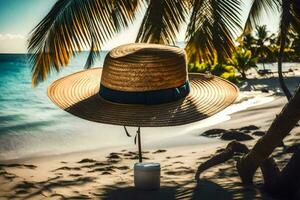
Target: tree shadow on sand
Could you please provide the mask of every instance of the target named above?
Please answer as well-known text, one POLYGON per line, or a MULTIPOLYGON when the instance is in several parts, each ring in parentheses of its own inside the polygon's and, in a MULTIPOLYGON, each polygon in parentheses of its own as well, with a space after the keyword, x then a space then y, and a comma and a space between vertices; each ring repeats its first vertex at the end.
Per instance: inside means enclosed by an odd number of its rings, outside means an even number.
MULTIPOLYGON (((256 90, 260 90, 266 92, 271 91, 275 92, 275 94, 279 96, 283 96, 285 95, 281 92, 281 88, 279 84, 278 77, 264 77, 266 78, 258 79, 247 79, 246 84, 239 90, 243 91, 256 90)), ((285 77, 285 81, 290 91, 294 91, 297 86, 299 82, 300 78, 299 76, 287 76, 289 77, 285 77)))
MULTIPOLYGON (((230 160, 202 174, 198 182, 194 180, 196 166, 207 160, 210 156, 198 158, 195 166, 188 165, 184 162, 176 160, 162 167, 161 186, 160 190, 156 190, 148 191, 138 190, 133 187, 133 171, 126 167, 105 161, 104 162, 88 159, 84 159, 78 162, 49 171, 57 176, 48 177, 45 181, 29 181, 10 173, 5 170, 10 167, 16 167, 16 165, 4 166, 0 174, 0 180, 5 180, 6 183, 14 182, 12 189, 13 192, 8 192, 2 195, 0 194, 0 198, 9 199, 81 199, 128 200, 153 200, 183 199, 218 200, 252 200, 256 199, 271 200, 266 194, 259 190, 258 186, 245 187, 241 183, 235 168, 232 168, 234 161, 230 160), (111 179, 109 184, 105 185, 102 182, 106 179, 111 179), (109 172, 104 175, 103 172, 109 172)), ((111 159, 117 155, 124 157, 135 156, 135 152, 124 152, 122 153, 112 153, 106 158, 111 159)), ((257 174, 257 179, 261 179, 260 174, 257 174)), ((182 157, 180 155, 175 157, 182 157)))
POLYGON ((107 186, 101 190, 101 194, 100 199, 109 200, 130 200, 150 200, 155 199, 160 200, 160 199, 164 200, 179 199, 213 199, 232 200, 232 194, 225 189, 218 185, 213 182, 206 180, 202 180, 197 183, 193 183, 193 181, 182 184, 178 184, 177 186, 163 186, 158 190, 152 190, 148 191, 144 190, 139 190, 131 186, 125 187, 111 186, 107 186))
MULTIPOLYGON (((109 200, 146 200, 154 199, 157 200, 181 199, 200 200, 230 200, 234 199, 239 200, 252 200, 256 199, 265 200, 269 200, 273 199, 266 194, 259 190, 257 186, 246 187, 237 179, 237 172, 231 168, 231 160, 214 172, 208 174, 200 180, 196 181, 192 178, 187 177, 178 181, 179 176, 176 173, 172 176, 163 176, 160 190, 146 191, 136 189, 132 186, 128 186, 128 183, 117 183, 113 185, 105 186, 98 190, 97 192, 100 199, 109 200), (218 180, 218 184, 214 182, 218 180)), ((169 170, 166 172, 173 172, 169 170)))
MULTIPOLYGON (((23 181, 18 184, 14 187, 15 194, 14 194, 10 196, 6 196, 6 199, 21 199, 44 198, 50 198, 59 197, 62 199, 88 199, 90 198, 86 195, 78 193, 78 195, 70 197, 65 197, 64 195, 56 193, 52 193, 52 191, 56 189, 69 187, 74 186, 82 186, 89 183, 94 181, 95 178, 91 177, 83 177, 77 178, 70 180, 63 179, 62 180, 60 176, 56 176, 58 177, 50 178, 45 181, 37 182, 33 182, 23 181), (47 194, 50 193, 50 195, 47 194)), ((73 192, 77 193, 76 191, 73 192)))

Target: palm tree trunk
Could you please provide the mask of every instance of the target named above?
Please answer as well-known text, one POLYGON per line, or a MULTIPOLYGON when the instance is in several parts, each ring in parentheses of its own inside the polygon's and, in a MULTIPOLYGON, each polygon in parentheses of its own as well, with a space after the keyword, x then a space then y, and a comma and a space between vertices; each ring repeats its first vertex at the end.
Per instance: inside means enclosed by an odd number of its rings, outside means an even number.
POLYGON ((269 193, 273 194, 282 199, 296 199, 299 194, 298 190, 300 185, 300 173, 299 169, 300 165, 300 149, 298 149, 293 155, 286 166, 284 167, 279 176, 273 178, 274 182, 271 188, 269 188, 269 193))
POLYGON ((282 74, 282 63, 284 54, 284 50, 286 42, 286 40, 290 24, 291 13, 291 0, 282 0, 281 7, 282 11, 280 23, 280 50, 278 56, 278 71, 279 81, 281 88, 288 100, 290 100, 292 96, 290 92, 284 82, 284 80, 282 74))
POLYGON ((200 177, 201 173, 210 168, 217 165, 225 162, 233 158, 233 156, 237 153, 247 153, 249 152, 248 147, 244 144, 240 143, 236 141, 231 141, 227 146, 224 151, 211 157, 211 158, 204 162, 200 164, 195 175, 195 180, 198 180, 200 177))
POLYGON ((241 70, 240 73, 242 77, 243 80, 247 79, 246 75, 245 70, 241 70))
POLYGON ((280 85, 287 99, 290 100, 292 96, 284 81, 282 73, 282 63, 284 52, 285 42, 286 38, 284 37, 287 37, 282 34, 281 36, 280 43, 280 49, 278 57, 278 76, 280 85))
POLYGON ((251 151, 239 160, 237 167, 238 171, 243 183, 248 184, 252 184, 253 176, 258 167, 262 164, 262 162, 268 158, 276 147, 280 145, 282 141, 287 135, 295 126, 300 119, 300 86, 295 94, 285 106, 279 115, 277 115, 271 126, 267 132, 255 145, 251 151))
POLYGON ((264 59, 262 62, 263 66, 263 70, 265 71, 265 64, 264 59))

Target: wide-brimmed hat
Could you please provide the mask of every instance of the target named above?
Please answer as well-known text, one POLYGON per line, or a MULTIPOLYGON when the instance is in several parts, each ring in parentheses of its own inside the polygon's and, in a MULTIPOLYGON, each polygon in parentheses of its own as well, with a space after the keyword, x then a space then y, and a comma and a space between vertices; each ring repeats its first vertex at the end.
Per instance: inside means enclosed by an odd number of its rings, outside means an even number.
POLYGON ((185 51, 179 47, 153 44, 136 43, 121 46, 113 49, 107 55, 104 62, 103 68, 94 68, 78 72, 62 78, 53 82, 48 89, 48 95, 53 102, 64 110, 78 117, 95 122, 128 126, 153 127, 172 126, 181 125, 198 121, 206 118, 222 110, 234 102, 238 94, 238 90, 235 85, 221 78, 211 75, 196 73, 187 73, 186 58, 185 51))

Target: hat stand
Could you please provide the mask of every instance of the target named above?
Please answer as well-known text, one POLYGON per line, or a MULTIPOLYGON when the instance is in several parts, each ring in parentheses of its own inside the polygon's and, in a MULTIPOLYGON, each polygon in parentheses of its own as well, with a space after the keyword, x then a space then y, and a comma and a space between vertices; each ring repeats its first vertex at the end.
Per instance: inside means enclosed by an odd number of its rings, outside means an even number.
MULTIPOLYGON (((134 184, 137 189, 144 190, 156 190, 160 188, 160 164, 158 163, 143 163, 142 155, 141 142, 141 131, 139 126, 134 140, 136 145, 136 141, 137 139, 138 143, 139 163, 135 163, 134 168, 134 184)), ((125 131, 127 136, 131 138, 131 136, 127 130, 128 129, 124 126, 125 131)))
POLYGON ((142 163, 142 157, 141 142, 141 135, 140 128, 139 126, 137 132, 138 142, 138 146, 139 158, 139 162, 142 163))

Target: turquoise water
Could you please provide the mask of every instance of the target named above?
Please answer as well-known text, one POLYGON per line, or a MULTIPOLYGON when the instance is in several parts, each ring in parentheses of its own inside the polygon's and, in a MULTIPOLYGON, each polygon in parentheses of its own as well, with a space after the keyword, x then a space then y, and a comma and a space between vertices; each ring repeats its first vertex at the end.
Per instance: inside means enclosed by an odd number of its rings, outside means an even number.
MULTIPOLYGON (((82 53, 70 62, 69 67, 64 68, 59 74, 54 73, 44 82, 39 85, 34 89, 31 85, 31 67, 28 62, 26 54, 0 54, 0 137, 0 160, 7 159, 12 159, 31 156, 47 154, 56 154, 74 151, 79 151, 105 147, 132 144, 132 139, 127 138, 122 127, 99 124, 80 119, 65 112, 56 107, 48 98, 46 94, 47 86, 54 80, 63 76, 83 69, 87 53, 82 53)), ((159 128, 159 132, 155 131, 160 135, 174 134, 175 130, 159 128)), ((100 59, 96 62, 95 66, 102 66, 104 58, 107 52, 103 52, 100 59)), ((176 132, 184 131, 187 132, 187 127, 183 127, 182 129, 176 128, 176 132)), ((151 135, 153 135, 153 129, 146 129, 151 135)), ((284 67, 288 69, 290 65, 284 67)), ((135 130, 131 128, 131 133, 135 130)))
MULTIPOLYGON (((79 151, 82 150, 112 145, 122 144, 122 134, 120 141, 115 140, 119 137, 116 133, 111 140, 109 135, 105 133, 105 128, 110 127, 94 123, 79 119, 57 108, 48 98, 46 94, 47 87, 51 82, 59 77, 84 69, 83 68, 87 54, 83 53, 73 59, 68 67, 64 69, 58 74, 54 73, 43 83, 34 88, 31 85, 31 68, 26 54, 4 54, 0 55, 0 127, 0 159, 9 159, 38 154, 49 154, 57 152, 68 152, 72 147, 79 151)), ((103 52, 101 58, 96 62, 96 66, 102 66, 103 60, 107 52, 103 52)), ((118 127, 113 127, 107 130, 115 132, 114 129, 121 129, 118 127)))

